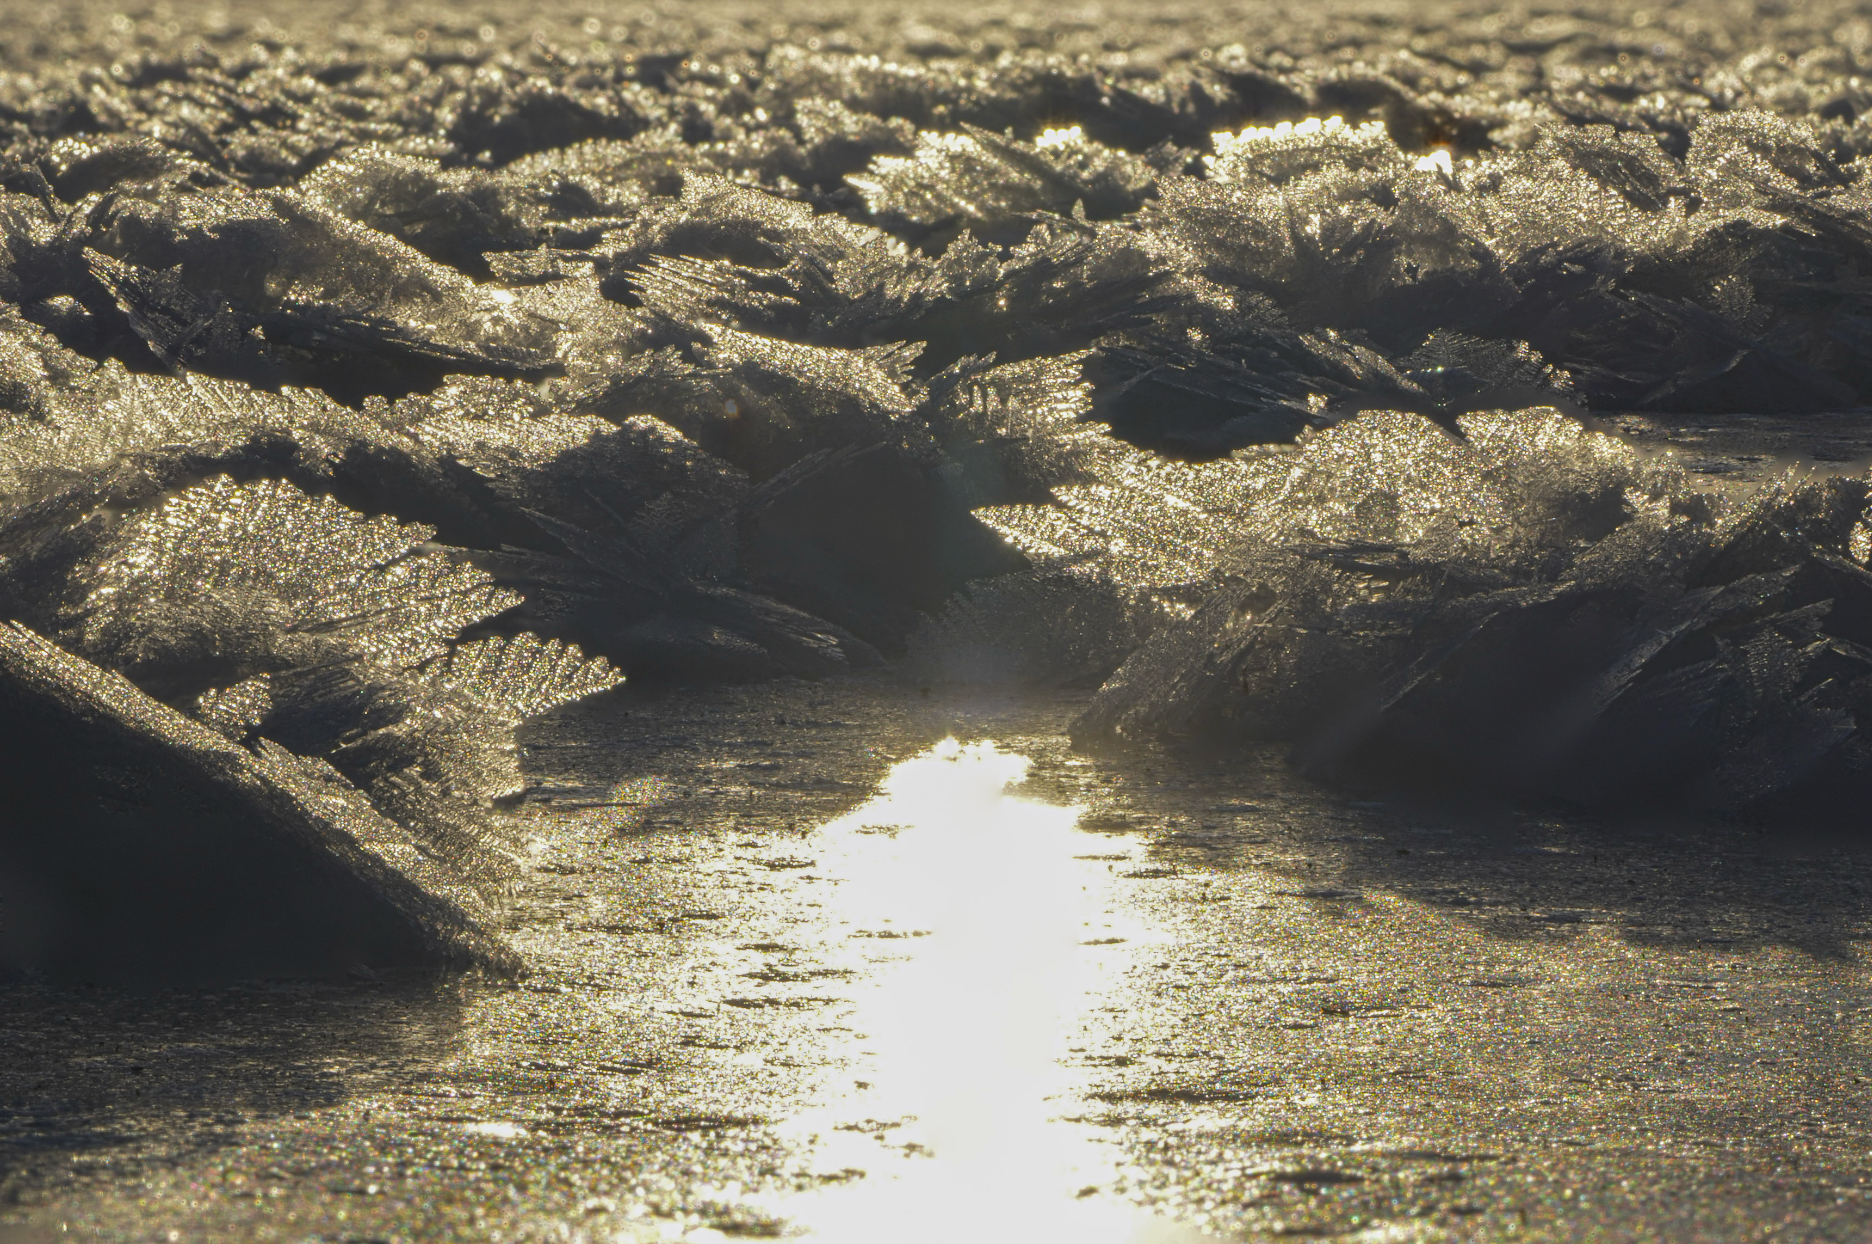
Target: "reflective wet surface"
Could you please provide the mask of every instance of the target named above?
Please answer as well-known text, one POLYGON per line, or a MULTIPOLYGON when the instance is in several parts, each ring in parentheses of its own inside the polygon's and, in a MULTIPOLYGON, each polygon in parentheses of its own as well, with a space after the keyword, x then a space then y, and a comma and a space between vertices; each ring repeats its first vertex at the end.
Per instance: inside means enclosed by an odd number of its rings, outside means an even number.
MULTIPOLYGON (((820 870, 833 898, 816 959, 854 961, 842 974, 862 976, 847 1013, 849 1093, 832 1083, 826 1104, 790 1119, 786 1130, 814 1142, 816 1158, 867 1173, 861 1183, 781 1202, 814 1237, 826 1241, 1032 1239, 1060 1232, 1082 1241, 1199 1239, 1100 1196, 1122 1159, 1084 1118, 1076 1069, 1090 1047, 1110 1042, 1113 1007, 1097 1005, 1152 940, 1152 929, 1116 907, 1110 861, 1137 862, 1076 828, 1077 810, 1009 796, 1005 790, 1024 779, 1029 761, 986 742, 965 747, 951 739, 892 768, 878 797, 823 829, 820 870), (841 938, 862 949, 840 956, 841 938)), ((820 968, 801 973, 779 968, 765 974, 782 980, 842 970, 820 968)))
POLYGON ((621 698, 543 721, 527 737, 539 853, 511 932, 538 968, 522 985, 373 979, 146 996, 9 989, 0 1008, 0 1239, 714 1239, 718 1238, 1171 1240, 1199 1229, 1223 1238, 1470 1239, 1863 1239, 1868 1227, 1868 990, 1861 954, 1872 891, 1863 849, 1641 818, 1612 826, 1548 810, 1416 804, 1305 785, 1271 756, 1076 755, 1060 736, 1080 697, 988 700, 884 680, 621 698))

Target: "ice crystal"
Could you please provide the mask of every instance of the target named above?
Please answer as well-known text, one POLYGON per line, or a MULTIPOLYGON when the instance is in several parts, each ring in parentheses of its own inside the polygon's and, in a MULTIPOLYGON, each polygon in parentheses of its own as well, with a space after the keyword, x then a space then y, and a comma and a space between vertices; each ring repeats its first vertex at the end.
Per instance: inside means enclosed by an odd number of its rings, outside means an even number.
POLYGON ((1220 132, 1212 136, 1214 154, 1203 158, 1211 181, 1281 184, 1330 166, 1355 170, 1394 171, 1404 159, 1381 121, 1371 121, 1349 127, 1341 116, 1280 122, 1270 127, 1248 126, 1236 133, 1220 132))
POLYGON ((460 269, 477 268, 486 252, 527 249, 548 240, 546 222, 551 206, 547 192, 534 189, 538 182, 498 180, 481 170, 443 169, 438 162, 404 155, 376 146, 366 146, 320 166, 299 184, 300 193, 332 211, 406 243, 431 258, 460 269))
POLYGON ((1087 421, 1092 409, 1091 386, 1080 377, 1084 353, 995 365, 992 356, 965 358, 931 379, 924 415, 943 450, 969 477, 983 500, 1027 499, 1088 475, 1088 458, 1118 452, 1099 425, 1087 421))
POLYGON ((441 552, 418 551, 432 530, 350 510, 329 497, 309 497, 280 480, 241 485, 222 477, 178 495, 128 524, 94 571, 75 639, 83 650, 128 667, 206 660, 238 669, 296 659, 293 649, 308 643, 405 670, 439 657, 460 629, 519 602, 491 586, 489 576, 441 552))
POLYGON ((538 369, 554 358, 553 326, 528 313, 504 290, 485 290, 392 237, 340 216, 307 195, 282 192, 259 194, 229 189, 219 195, 163 185, 98 206, 85 255, 90 273, 112 295, 133 328, 165 362, 226 369, 256 378, 293 375, 323 354, 348 353, 382 357, 386 363, 411 356, 452 362, 538 369))
POLYGON ((1055 503, 984 507, 979 512, 987 522, 1030 557, 1059 564, 1095 559, 1102 572, 1118 583, 1175 597, 1182 590, 1203 583, 1225 550, 1214 534, 1228 529, 1244 507, 1244 465, 1231 459, 1207 464, 1171 463, 1134 450, 1100 455, 1105 460, 1091 481, 1058 486, 1055 503))
POLYGON ((67 636, 74 647, 234 738, 280 742, 299 754, 325 757, 370 793, 440 819, 418 832, 476 819, 489 800, 512 796, 520 789, 507 727, 537 712, 611 687, 620 679, 608 666, 560 643, 527 637, 460 642, 461 631, 521 602, 452 552, 426 547, 430 528, 364 515, 275 479, 239 485, 222 476, 144 512, 111 535, 99 560, 77 572, 81 592, 67 636))
POLYGON ((1066 566, 1015 573, 974 582, 910 637, 905 667, 916 676, 934 681, 996 685, 1097 683, 1107 678, 1152 632, 1169 620, 1158 602, 1089 568, 1066 566))
POLYGON ((0 965, 11 971, 141 983, 239 979, 259 974, 344 971, 364 962, 387 968, 441 962, 515 970, 520 961, 491 928, 498 892, 483 884, 477 852, 439 852, 384 815, 328 766, 267 744, 252 752, 147 696, 130 683, 12 624, 0 629, 0 728, 13 761, 4 780, 10 815, 0 823, 0 853, 12 877, 29 882, 53 903, 101 890, 109 897, 82 910, 83 923, 58 928, 58 910, 34 909, 14 920, 0 941, 0 965))
POLYGON ((1289 738, 1308 767, 1352 780, 1447 779, 1589 801, 1671 791, 1723 810, 1802 807, 1840 813, 1872 758, 1859 729, 1872 579, 1849 554, 1868 496, 1862 481, 1788 481, 1734 511, 1687 488, 1678 474, 1550 412, 1466 416, 1462 443, 1413 416, 1369 416, 1315 437, 1301 453, 1245 472, 1240 511, 1247 540, 1219 563, 1215 591, 1187 618, 1154 635, 1107 684, 1077 728, 1082 736, 1223 729, 1289 738))
POLYGON ((1759 10, 1582 14, 1524 30, 1434 5, 1362 16, 1337 5, 1030 22, 972 10, 902 21, 859 10, 810 38, 766 14, 675 11, 597 31, 555 5, 466 32, 383 20, 288 30, 184 12, 131 38, 76 9, 1 50, 0 213, 0 613, 66 646, 21 660, 71 679, 124 676, 311 810, 434 861, 461 858, 490 893, 514 876, 514 841, 488 806, 520 789, 512 723, 615 682, 829 675, 904 656, 929 677, 1110 680, 1080 734, 1277 733, 1317 772, 1360 781, 1434 770, 1535 794, 1606 800, 1674 792, 1733 812, 1860 789, 1868 548, 1862 483, 1792 480, 1755 498, 1712 496, 1571 418, 1856 412, 1872 392, 1868 107, 1846 49, 1852 6, 1827 2, 1759 10))
POLYGON ((438 661, 430 679, 470 700, 493 717, 515 723, 562 704, 612 688, 622 679, 601 660, 584 658, 575 648, 525 634, 504 638, 492 638, 459 644, 438 661))
POLYGON ((1145 161, 1087 139, 1077 126, 1048 129, 1029 144, 970 126, 960 133, 921 133, 913 156, 879 156, 865 173, 847 178, 864 196, 872 214, 928 226, 956 219, 983 224, 999 224, 1025 213, 1045 211, 1064 214, 1076 209, 1088 215, 1115 216, 1134 211, 1154 188, 1158 171, 1145 161))

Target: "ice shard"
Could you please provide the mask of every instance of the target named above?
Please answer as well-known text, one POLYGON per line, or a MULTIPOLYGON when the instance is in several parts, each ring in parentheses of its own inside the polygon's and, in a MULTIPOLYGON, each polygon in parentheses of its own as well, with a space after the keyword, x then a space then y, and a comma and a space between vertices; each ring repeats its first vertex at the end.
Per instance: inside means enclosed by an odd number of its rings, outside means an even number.
POLYGON ((73 980, 165 984, 452 965, 515 972, 522 964, 498 933, 499 871, 469 852, 439 850, 383 815, 328 766, 268 743, 245 748, 146 695, 126 679, 61 650, 16 624, 0 630, 0 722, 7 758, 0 824, 0 883, 9 916, 0 933, 0 972, 73 980))
POLYGON ((1866 607, 1872 578, 1853 542, 1869 500, 1863 480, 1790 480, 1740 504, 1693 492, 1670 470, 1548 412, 1465 417, 1461 442, 1415 416, 1368 416, 1315 438, 1295 460, 1244 473, 1235 494, 1247 540, 1215 563, 1214 589, 1189 616, 1152 635, 1103 688, 1075 729, 1081 738, 1209 732, 1289 739, 1303 768, 1352 782, 1431 782, 1595 803, 1668 798, 1731 813, 1804 807, 1812 815, 1840 816, 1863 791, 1871 755, 1859 730, 1872 662, 1866 607))
POLYGON ((1835 4, 1755 12, 1748 47, 1698 39, 1681 11, 1568 19, 1521 32, 1469 15, 1234 14, 1242 40, 1184 41, 1187 25, 1107 15, 1093 25, 862 18, 812 37, 760 18, 565 23, 548 10, 519 27, 355 25, 300 37, 178 12, 169 26, 46 26, 31 74, 0 74, 0 614, 45 639, 9 639, 46 737, 93 738, 85 696, 139 706, 96 765, 30 796, 105 835, 128 787, 235 809, 249 787, 160 759, 192 752, 344 810, 355 841, 405 842, 442 872, 393 883, 359 863, 352 897, 415 959, 460 959, 417 892, 493 894, 521 865, 505 805, 521 788, 514 722, 617 683, 832 676, 895 661, 918 677, 1096 686, 1081 739, 1279 737, 1309 773, 1357 785, 1414 779, 1606 805, 1660 799, 1737 816, 1850 806, 1866 789, 1872 557, 1863 477, 1790 475, 1769 487, 1715 486, 1602 430, 1627 426, 1686 442, 1698 420, 1767 417, 1856 429, 1872 396, 1872 114, 1835 4))

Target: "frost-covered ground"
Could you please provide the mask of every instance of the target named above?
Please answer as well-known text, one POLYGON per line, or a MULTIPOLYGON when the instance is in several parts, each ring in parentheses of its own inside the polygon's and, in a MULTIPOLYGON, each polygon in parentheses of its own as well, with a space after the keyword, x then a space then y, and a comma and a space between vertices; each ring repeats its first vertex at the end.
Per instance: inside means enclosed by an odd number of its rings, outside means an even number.
MULTIPOLYGON (((1020 888, 1074 877, 1112 938, 1084 938, 1048 1131, 1092 1146, 1081 1198, 994 1203, 957 1232, 1046 1239, 1125 1203, 1217 1229, 1400 1238, 1863 1236, 1862 810, 1872 789, 1872 189, 1866 20, 1852 4, 1496 7, 1463 5, 399 7, 7 7, 0 53, 0 963, 0 1237, 70 1227, 145 1238, 758 1234, 802 1222, 882 1240, 947 1219, 869 1220, 840 1189, 884 1185, 985 1120, 935 1102, 993 1097, 1022 1042, 986 1041, 1042 961, 954 948, 1049 944, 1063 913, 1020 888), (865 803, 887 770, 953 733, 1032 758, 1034 795, 1085 809, 1076 831, 986 791, 954 824, 1034 822, 1031 851, 940 852, 944 782, 921 815, 865 803), (886 936, 879 842, 1022 923, 921 941, 886 936), (867 1031, 951 1031, 888 1016, 896 979, 956 988, 956 1064, 867 1031)), ((915 762, 983 775, 1004 761, 975 752, 915 762)))

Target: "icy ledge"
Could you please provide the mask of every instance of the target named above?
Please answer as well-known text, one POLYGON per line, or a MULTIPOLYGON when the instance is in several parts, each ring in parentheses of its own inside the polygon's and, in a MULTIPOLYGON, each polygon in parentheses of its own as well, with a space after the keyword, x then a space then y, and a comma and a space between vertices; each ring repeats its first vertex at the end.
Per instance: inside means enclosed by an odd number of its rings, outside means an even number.
MULTIPOLYGON (((1372 412, 1309 439, 1298 453, 1192 472, 1183 503, 1208 532, 1199 584, 1187 564, 1161 565, 1161 583, 1108 555, 1060 567, 1086 584, 1197 601, 1193 610, 1152 634, 1105 684, 1073 732, 1082 743, 1144 736, 1285 738, 1303 770, 1338 780, 1548 798, 1589 805, 1666 805, 1682 812, 1850 821, 1872 789, 1872 580, 1866 480, 1792 473, 1741 502, 1694 491, 1671 460, 1651 458, 1548 410, 1467 415, 1458 438, 1419 416, 1372 412)), ((1040 526, 1123 527, 1139 499, 1111 489, 1074 495, 1067 507, 1004 508, 995 519, 1034 545, 1040 526)))
POLYGON ((475 860, 437 851, 414 831, 389 819, 324 761, 297 756, 263 739, 251 751, 143 693, 122 676, 67 653, 15 623, 0 627, 0 827, 0 973, 150 984, 449 965, 517 974, 522 962, 492 928, 500 894, 475 875, 475 860))

